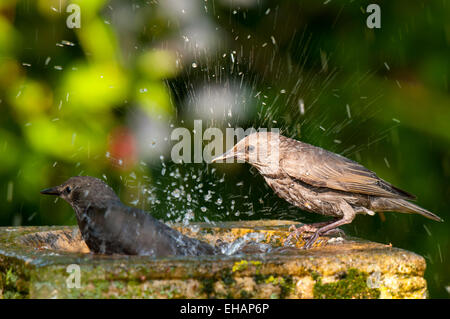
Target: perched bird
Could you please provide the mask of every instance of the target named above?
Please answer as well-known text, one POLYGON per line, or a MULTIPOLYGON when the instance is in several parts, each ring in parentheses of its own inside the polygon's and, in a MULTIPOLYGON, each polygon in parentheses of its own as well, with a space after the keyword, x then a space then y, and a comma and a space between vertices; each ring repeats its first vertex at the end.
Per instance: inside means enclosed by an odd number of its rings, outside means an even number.
POLYGON ((83 238, 90 250, 95 253, 108 254, 147 255, 154 256, 185 255, 211 255, 216 253, 216 248, 204 242, 185 236, 154 218, 148 213, 139 209, 125 206, 111 188, 101 180, 90 176, 77 176, 69 179, 64 183, 58 186, 42 190, 40 194, 54 195, 59 196, 71 205, 75 212, 79 228, 83 238))
POLYGON ((251 134, 241 140, 227 152, 213 159, 213 162, 236 159, 242 162, 247 162, 256 168, 276 194, 290 203, 304 210, 328 216, 335 217, 331 221, 306 225, 298 228, 291 234, 296 236, 306 232, 314 232, 303 247, 306 249, 311 247, 320 235, 326 235, 342 225, 351 223, 357 214, 364 214, 373 215, 377 212, 394 211, 405 213, 416 213, 437 221, 443 221, 440 217, 408 201, 414 200, 415 196, 394 186, 380 178, 373 172, 353 161, 344 157, 315 146, 292 139, 273 132, 260 132, 251 134))

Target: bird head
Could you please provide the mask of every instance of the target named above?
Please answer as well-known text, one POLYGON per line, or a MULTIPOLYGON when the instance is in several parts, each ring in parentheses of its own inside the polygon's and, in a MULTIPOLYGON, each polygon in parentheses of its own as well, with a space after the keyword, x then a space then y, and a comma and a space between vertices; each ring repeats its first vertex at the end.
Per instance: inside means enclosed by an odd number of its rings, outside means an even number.
POLYGON ((257 132, 249 135, 242 139, 232 148, 223 154, 213 158, 212 162, 216 162, 231 159, 236 159, 240 162, 247 162, 261 170, 269 171, 274 171, 278 169, 279 159, 280 135, 272 132, 257 132))
POLYGON ((40 191, 41 194, 50 195, 55 195, 63 199, 75 208, 79 208, 86 207, 94 203, 97 205, 101 205, 112 200, 119 200, 117 196, 109 186, 101 180, 90 176, 76 176, 69 179, 61 185, 45 189, 40 191))

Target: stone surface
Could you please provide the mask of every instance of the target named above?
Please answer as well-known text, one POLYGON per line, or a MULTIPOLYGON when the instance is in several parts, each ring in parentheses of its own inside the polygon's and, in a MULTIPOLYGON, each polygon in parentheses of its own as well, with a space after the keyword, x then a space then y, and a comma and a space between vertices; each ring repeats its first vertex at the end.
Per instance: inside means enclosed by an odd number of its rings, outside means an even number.
MULTIPOLYGON (((186 228, 174 226, 187 235, 229 248, 246 238, 259 238, 259 245, 239 245, 241 249, 238 254, 226 256, 182 257, 158 258, 131 256, 108 256, 91 254, 82 240, 77 227, 0 227, 0 297, 7 298, 407 298, 427 298, 426 282, 423 277, 426 265, 424 258, 413 253, 386 245, 364 241, 353 238, 321 238, 316 248, 305 251, 295 247, 282 247, 292 221, 257 221, 250 222, 219 223, 214 225, 198 224, 186 228), (67 281, 73 282, 66 268, 72 264, 80 265, 80 288, 68 288, 67 281), (264 253, 254 247, 271 247, 269 252, 264 253)), ((297 245, 301 246, 304 242, 300 240, 297 245)))

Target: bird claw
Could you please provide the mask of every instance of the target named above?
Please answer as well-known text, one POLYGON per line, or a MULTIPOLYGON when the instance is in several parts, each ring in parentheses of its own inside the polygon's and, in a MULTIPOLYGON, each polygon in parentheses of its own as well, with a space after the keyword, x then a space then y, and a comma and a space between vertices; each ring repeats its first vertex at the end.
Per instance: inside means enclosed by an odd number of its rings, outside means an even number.
POLYGON ((286 237, 285 243, 291 243, 293 239, 298 240, 299 236, 305 237, 307 238, 313 236, 311 235, 302 236, 305 234, 303 233, 313 233, 317 232, 318 229, 316 227, 309 225, 304 225, 300 227, 296 228, 293 224, 289 229, 290 233, 287 238, 286 237))
POLYGON ((307 240, 305 244, 302 248, 302 249, 306 250, 311 248, 317 240, 319 237, 319 232, 317 231, 307 240))
POLYGON ((317 231, 318 229, 318 228, 311 225, 307 225, 303 225, 302 226, 297 228, 293 225, 289 228, 289 231, 291 231, 290 237, 294 232, 296 235, 300 235, 307 232, 309 233, 313 233, 317 231))
POLYGON ((336 229, 332 229, 321 234, 319 230, 315 232, 315 233, 311 235, 305 244, 302 248, 303 249, 310 249, 318 239, 321 236, 337 235, 341 236, 345 236, 345 232, 338 228, 334 228, 336 229))
POLYGON ((302 249, 307 249, 311 248, 320 236, 327 235, 325 236, 331 235, 335 235, 344 236, 345 234, 341 229, 337 228, 329 230, 323 233, 320 233, 319 228, 312 225, 304 225, 297 228, 293 225, 288 230, 292 232, 288 236, 285 241, 285 246, 293 242, 293 239, 298 240, 300 235, 303 239, 307 239, 306 243, 302 247, 302 249), (304 234, 308 232, 310 234, 304 234))

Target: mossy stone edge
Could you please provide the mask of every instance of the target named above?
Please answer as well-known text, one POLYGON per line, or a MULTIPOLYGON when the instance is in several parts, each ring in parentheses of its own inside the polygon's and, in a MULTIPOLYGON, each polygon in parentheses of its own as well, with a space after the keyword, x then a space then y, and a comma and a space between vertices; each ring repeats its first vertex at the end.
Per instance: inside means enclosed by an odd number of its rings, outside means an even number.
MULTIPOLYGON (((221 256, 153 258, 134 256, 98 256, 87 253, 62 251, 33 246, 28 242, 26 246, 23 240, 27 235, 46 232, 76 233, 76 227, 68 226, 52 227, 0 227, 0 298, 427 298, 426 282, 423 277, 426 265, 424 258, 416 254, 386 245, 349 238, 334 244, 329 244, 306 251, 293 248, 276 254, 261 255, 221 256), (67 266, 71 264, 78 264, 81 270, 81 288, 67 288, 68 275, 67 266)), ((247 232, 265 232, 271 243, 281 243, 288 233, 287 228, 294 222, 268 221, 223 223, 214 226, 199 224, 195 233, 189 228, 179 230, 214 244, 214 240, 230 241, 247 232)))

